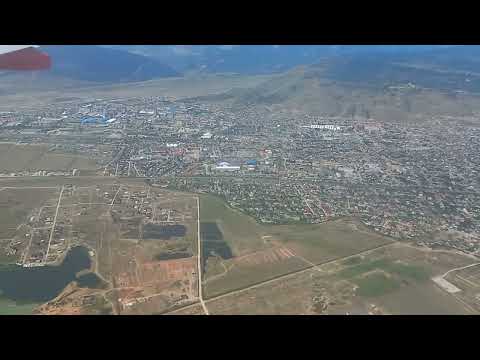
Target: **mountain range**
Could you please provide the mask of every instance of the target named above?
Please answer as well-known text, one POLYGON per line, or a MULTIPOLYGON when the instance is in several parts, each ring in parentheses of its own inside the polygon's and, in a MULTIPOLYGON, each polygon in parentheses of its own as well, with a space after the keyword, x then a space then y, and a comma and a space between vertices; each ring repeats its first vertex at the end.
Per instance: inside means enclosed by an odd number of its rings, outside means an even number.
POLYGON ((381 56, 392 54, 414 55, 420 53, 452 47, 447 45, 316 45, 210 45, 206 46, 194 45, 171 46, 167 45, 105 45, 105 47, 123 50, 157 59, 180 72, 197 71, 216 73, 220 72, 244 74, 258 74, 284 71, 299 65, 314 64, 323 59, 333 56, 361 55, 366 54, 381 56))
MULTIPOLYGON (((306 45, 210 45, 206 46, 190 45, 175 46, 165 45, 48 45, 40 48, 51 55, 53 64, 51 70, 30 76, 2 73, 2 84, 7 92, 9 83, 21 87, 24 81, 37 87, 41 84, 54 84, 58 88, 67 83, 69 87, 107 83, 139 82, 158 78, 182 76, 186 74, 212 73, 217 74, 233 73, 242 75, 277 73, 276 77, 266 84, 250 90, 249 95, 237 94, 248 103, 251 99, 260 102, 276 102, 297 97, 299 101, 305 103, 308 98, 317 96, 315 87, 308 89, 309 84, 328 81, 358 88, 371 87, 381 89, 409 84, 419 88, 427 88, 453 93, 461 91, 480 92, 480 46, 420 45, 306 45), (302 89, 303 97, 297 96, 296 89, 302 89)), ((228 98, 238 90, 225 94, 228 98)))
POLYGON ((384 53, 380 56, 368 52, 343 55, 332 55, 313 65, 299 66, 276 76, 252 88, 246 89, 233 89, 223 94, 204 97, 202 100, 227 103, 234 107, 253 106, 282 107, 283 109, 302 110, 314 114, 333 116, 357 116, 380 119, 388 121, 418 121, 419 117, 443 115, 454 116, 473 116, 480 111, 480 103, 476 94, 480 92, 480 47, 456 47, 422 51, 417 53, 384 53))
POLYGON ((156 59, 120 50, 107 48, 99 46, 81 45, 52 45, 48 46, 41 46, 41 50, 49 54, 52 59, 53 64, 51 70, 47 71, 48 75, 59 77, 63 77, 75 80, 97 82, 124 82, 149 80, 154 78, 158 78, 179 76, 180 73, 156 59))

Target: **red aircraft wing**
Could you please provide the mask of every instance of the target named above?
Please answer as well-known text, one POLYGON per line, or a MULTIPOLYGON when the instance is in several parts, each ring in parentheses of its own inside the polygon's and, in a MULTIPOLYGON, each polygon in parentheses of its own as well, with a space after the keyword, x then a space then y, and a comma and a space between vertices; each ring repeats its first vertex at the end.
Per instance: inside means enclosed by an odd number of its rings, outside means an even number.
POLYGON ((0 45, 0 70, 38 70, 49 69, 51 66, 51 60, 49 55, 36 49, 36 46, 28 45, 0 45))

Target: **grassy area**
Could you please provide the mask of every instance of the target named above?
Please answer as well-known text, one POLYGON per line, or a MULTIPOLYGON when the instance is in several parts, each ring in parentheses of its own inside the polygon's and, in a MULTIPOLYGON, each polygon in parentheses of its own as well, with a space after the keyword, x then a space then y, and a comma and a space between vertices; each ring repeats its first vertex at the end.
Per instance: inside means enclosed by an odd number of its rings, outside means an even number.
POLYGON ((400 282, 394 278, 388 277, 382 273, 377 272, 375 273, 369 274, 364 277, 354 279, 354 281, 359 287, 356 294, 360 296, 371 297, 375 297, 383 295, 392 292, 400 287, 400 282))
MULTIPOLYGON (((204 288, 205 296, 210 297, 215 296, 227 292, 245 287, 274 278, 278 276, 306 268, 309 265, 297 258, 290 258, 281 262, 265 263, 252 266, 244 266, 237 264, 229 270, 227 274, 207 283, 204 288)), ((225 264, 229 264, 228 260, 225 264)))
POLYGON ((83 307, 83 311, 85 314, 94 315, 111 315, 113 310, 111 304, 108 302, 106 300, 103 296, 98 296, 97 295, 95 304, 83 307))
POLYGON ((0 249, 0 265, 3 264, 11 264, 16 262, 17 258, 16 256, 11 256, 7 255, 4 251, 0 249))
POLYGON ((389 272, 397 275, 402 278, 408 278, 412 280, 421 281, 427 281, 430 277, 430 272, 426 269, 420 266, 401 264, 403 263, 390 262, 392 263, 388 263, 385 269, 389 272))
POLYGON ((59 152, 53 152, 49 151, 49 145, 44 144, 26 145, 21 145, 5 143, 0 143, 0 172, 12 172, 26 170, 34 171, 39 170, 66 171, 74 169, 87 170, 96 170, 96 162, 92 158, 74 154, 67 154, 59 152))
POLYGON ((47 150, 48 152, 48 146, 44 145, 30 145, 2 144, 3 148, 0 154, 0 172, 11 172, 31 169, 35 168, 36 164, 42 157, 47 150))
POLYGON ((29 214, 33 209, 39 207, 49 199, 55 198, 57 192, 56 189, 7 189, 0 191, 0 238, 4 239, 13 237, 16 231, 16 228, 22 223, 26 221, 29 214))
POLYGON ((420 266, 403 264, 404 263, 393 262, 386 259, 378 259, 380 260, 375 260, 358 264, 347 268, 341 271, 338 275, 343 278, 353 278, 374 270, 379 269, 395 275, 403 279, 408 279, 418 281, 424 281, 429 279, 429 272, 424 268, 420 266))
POLYGON ((343 262, 343 265, 348 265, 346 266, 352 265, 356 265, 360 263, 361 263, 362 259, 358 256, 357 257, 353 257, 348 259, 343 262))
POLYGON ((219 198, 208 195, 200 195, 200 221, 216 223, 223 234, 224 239, 232 249, 234 255, 239 255, 260 249, 266 247, 261 237, 264 232, 263 227, 257 223, 254 219, 238 211, 236 211, 227 206, 225 202, 219 198))
POLYGON ((367 230, 360 224, 344 220, 337 220, 321 224, 287 225, 269 226, 273 236, 292 248, 299 254, 315 264, 350 255, 389 243, 390 240, 382 236, 367 230))
POLYGON ((14 302, 4 298, 0 297, 0 315, 27 315, 32 314, 33 310, 40 304, 17 304, 14 302))
POLYGON ((40 160, 35 164, 36 168, 40 169, 59 170, 70 170, 74 169, 85 170, 94 170, 97 168, 96 163, 92 158, 88 158, 77 155, 71 154, 65 154, 53 152, 44 154, 40 160))
MULTIPOLYGON (((263 225, 256 222, 253 218, 227 206, 222 199, 209 195, 200 195, 200 220, 204 223, 216 223, 222 234, 224 239, 230 247, 235 257, 281 244, 314 263, 320 263, 370 249, 388 243, 389 240, 364 228, 360 224, 349 221, 340 220, 319 224, 263 225), (267 236, 264 241, 263 236, 267 236)), ((288 259, 260 262, 253 265, 243 264, 242 260, 236 262, 226 275, 221 276, 206 284, 205 289, 206 296, 212 296, 227 291, 243 287, 310 266, 307 262, 298 257, 288 259)), ((207 279, 219 273, 221 269, 214 266, 207 266, 207 271, 205 275, 207 279)), ((226 265, 232 262, 228 259, 226 265)))

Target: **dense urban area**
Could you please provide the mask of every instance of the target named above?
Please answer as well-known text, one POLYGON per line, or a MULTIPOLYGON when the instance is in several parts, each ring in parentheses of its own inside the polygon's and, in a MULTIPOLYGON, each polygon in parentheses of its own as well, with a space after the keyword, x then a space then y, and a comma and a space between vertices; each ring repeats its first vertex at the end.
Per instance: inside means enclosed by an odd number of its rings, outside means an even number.
MULTIPOLYGON (((295 113, 258 106, 236 108, 195 100, 176 101, 164 97, 97 99, 81 102, 67 101, 29 110, 0 113, 0 141, 21 144, 46 144, 51 152, 77 154, 96 160, 96 170, 39 168, 34 166, 14 171, 3 170, 2 177, 24 176, 89 175, 144 178, 151 183, 182 191, 215 194, 227 201, 230 206, 252 216, 261 224, 320 223, 340 218, 357 217, 371 229, 396 239, 407 239, 431 246, 443 246, 477 254, 480 250, 480 154, 480 129, 447 117, 423 119, 414 125, 356 116, 348 117, 315 116, 300 112, 295 113)), ((48 227, 54 217, 53 213, 40 220, 48 227)))

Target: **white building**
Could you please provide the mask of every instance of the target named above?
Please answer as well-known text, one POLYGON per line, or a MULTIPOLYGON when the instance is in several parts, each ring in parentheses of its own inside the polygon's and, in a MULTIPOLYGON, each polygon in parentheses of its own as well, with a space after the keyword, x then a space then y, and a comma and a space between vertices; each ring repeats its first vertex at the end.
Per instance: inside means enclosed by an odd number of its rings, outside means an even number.
POLYGON ((201 139, 211 139, 213 136, 214 135, 210 132, 207 132, 201 136, 201 139))
POLYGON ((312 124, 314 125, 305 126, 312 129, 320 129, 336 131, 341 130, 341 127, 336 125, 326 124, 327 125, 316 124, 312 124))
POLYGON ((233 166, 226 162, 220 162, 215 168, 215 170, 220 171, 238 171, 240 170, 240 166, 233 166))

